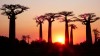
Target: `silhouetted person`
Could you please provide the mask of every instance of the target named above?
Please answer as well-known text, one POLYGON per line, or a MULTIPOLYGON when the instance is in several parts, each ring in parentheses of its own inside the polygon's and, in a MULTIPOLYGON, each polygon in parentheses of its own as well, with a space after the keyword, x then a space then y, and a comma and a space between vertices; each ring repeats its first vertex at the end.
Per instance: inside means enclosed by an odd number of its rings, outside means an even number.
POLYGON ((39 39, 41 42, 43 37, 42 34, 42 23, 44 22, 45 18, 46 17, 42 15, 40 16, 35 18, 37 25, 38 26, 39 25, 40 26, 39 29, 39 39))
POLYGON ((72 22, 72 20, 67 18, 70 16, 73 16, 73 12, 61 11, 63 12, 59 12, 59 14, 64 18, 60 18, 61 20, 61 22, 65 22, 65 44, 68 45, 69 45, 69 36, 68 23, 71 22, 72 22))
POLYGON ((72 24, 68 25, 71 27, 70 36, 70 45, 73 45, 73 29, 76 29, 77 28, 76 25, 72 24))
POLYGON ((86 25, 86 40, 87 44, 92 44, 92 40, 91 31, 91 27, 90 23, 92 23, 98 20, 99 18, 100 20, 100 17, 95 17, 97 16, 93 13, 87 13, 79 15, 81 17, 76 19, 81 22, 82 22, 83 25, 86 25))
POLYGON ((2 16, 3 15, 7 15, 8 17, 9 20, 10 18, 9 31, 9 38, 12 40, 14 40, 16 36, 15 31, 15 23, 16 15, 21 14, 19 13, 25 12, 23 11, 28 9, 28 7, 25 7, 18 4, 12 5, 11 3, 10 5, 4 4, 1 9, 2 10, 3 10, 2 16))

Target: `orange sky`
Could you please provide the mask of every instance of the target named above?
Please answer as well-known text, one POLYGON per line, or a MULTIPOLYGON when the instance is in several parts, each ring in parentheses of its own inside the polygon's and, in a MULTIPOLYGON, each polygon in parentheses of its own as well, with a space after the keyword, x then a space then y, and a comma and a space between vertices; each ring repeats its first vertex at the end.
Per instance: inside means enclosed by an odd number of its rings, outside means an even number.
MULTIPOLYGON (((10 1, 6 0, 0 0, 0 9, 1 7, 3 4, 20 4, 28 7, 31 8, 21 14, 17 15, 16 24, 16 35, 18 36, 15 36, 19 39, 21 39, 21 36, 24 35, 29 35, 31 36, 31 40, 35 40, 38 39, 39 35, 39 28, 35 25, 38 25, 34 22, 36 21, 32 19, 36 16, 38 16, 46 13, 53 12, 68 11, 73 11, 75 15, 76 16, 82 13, 91 12, 97 13, 95 14, 98 16, 100 16, 100 7, 98 7, 98 6, 100 2, 100 0, 8 0, 10 1)), ((74 31, 74 44, 75 44, 85 41, 85 25, 83 25, 79 22, 75 22, 74 24, 76 24, 78 28, 75 30, 74 31)), ((64 36, 64 28, 65 30, 64 22, 62 22, 62 23, 57 20, 58 21, 55 21, 53 22, 52 31, 53 42, 57 42, 56 41, 57 36, 64 36)), ((8 34, 9 28, 9 19, 8 21, 7 16, 1 15, 0 16, 0 35, 8 36, 9 32, 8 34)), ((48 27, 48 23, 46 20, 43 25, 43 39, 47 40, 47 39, 48 31, 47 33, 48 27)), ((100 29, 100 27, 97 25, 100 24, 100 20, 97 21, 91 24, 92 28, 93 30, 93 28, 97 28, 100 29)), ((0 14, 2 11, 0 10, 0 14)), ((94 41, 94 36, 93 39, 94 41)), ((93 33, 92 34, 93 36, 93 33)))

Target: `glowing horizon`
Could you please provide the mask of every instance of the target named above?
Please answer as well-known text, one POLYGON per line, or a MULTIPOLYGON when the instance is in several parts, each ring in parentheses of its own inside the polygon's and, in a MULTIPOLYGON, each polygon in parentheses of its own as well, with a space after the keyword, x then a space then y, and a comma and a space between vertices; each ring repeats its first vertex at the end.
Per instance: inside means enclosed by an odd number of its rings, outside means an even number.
MULTIPOLYGON (((36 20, 33 20, 34 17, 45 14, 46 13, 53 12, 58 13, 56 12, 67 11, 73 11, 76 17, 77 16, 81 14, 90 12, 93 13, 95 13, 99 18, 100 16, 100 8, 96 6, 100 5, 99 4, 100 0, 73 0, 75 1, 71 0, 62 0, 64 1, 60 0, 29 0, 31 1, 23 0, 8 0, 10 1, 6 0, 1 0, 0 3, 0 8, 1 8, 3 4, 18 4, 26 6, 30 8, 31 9, 29 9, 21 14, 17 15, 16 24, 16 37, 19 39, 21 39, 22 35, 30 35, 32 41, 33 40, 37 40, 39 37, 39 27, 35 26, 37 25, 35 21, 36 20)), ((57 36, 60 36, 58 35, 64 36, 65 32, 64 29, 65 31, 65 26, 64 22, 59 22, 59 20, 57 20, 53 22, 52 25, 52 38, 53 42, 54 42, 58 41, 56 40, 57 36)), ((73 32, 74 36, 74 44, 75 44, 85 41, 85 25, 81 25, 83 24, 80 22, 76 22, 74 23, 78 28, 73 31, 74 33, 73 32)), ((9 34, 9 21, 8 17, 0 14, 0 35, 8 36, 9 34)), ((43 25, 43 39, 47 41, 48 31, 48 23, 46 20, 43 25)), ((100 30, 100 27, 97 25, 100 24, 100 22, 99 22, 100 20, 99 20, 91 24, 92 29, 94 28, 98 28, 96 29, 100 30)), ((94 42, 94 36, 92 31, 92 38, 94 42)), ((2 12, 0 9, 0 13, 2 12)), ((69 31, 70 33, 70 29, 69 27, 69 31)))

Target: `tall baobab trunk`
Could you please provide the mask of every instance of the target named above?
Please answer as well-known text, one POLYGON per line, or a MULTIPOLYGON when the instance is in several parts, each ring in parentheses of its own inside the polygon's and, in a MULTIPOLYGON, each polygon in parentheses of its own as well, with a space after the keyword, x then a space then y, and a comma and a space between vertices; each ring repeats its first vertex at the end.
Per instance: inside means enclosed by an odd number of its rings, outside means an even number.
POLYGON ((68 27, 68 23, 66 19, 65 24, 65 44, 68 45, 69 45, 69 34, 68 27))
POLYGON ((70 45, 73 45, 73 30, 71 26, 70 37, 70 45))
POLYGON ((49 22, 48 28, 49 26, 48 31, 48 43, 52 43, 52 30, 51 32, 52 28, 52 22, 49 22))
POLYGON ((92 44, 92 40, 91 31, 91 27, 90 22, 87 22, 86 25, 86 41, 88 44, 92 44))
POLYGON ((10 23, 9 32, 9 36, 10 40, 14 40, 16 35, 15 34, 15 16, 11 16, 13 17, 10 17, 10 23))
POLYGON ((40 33, 39 31, 40 35, 40 41, 42 41, 42 23, 40 23, 40 33))

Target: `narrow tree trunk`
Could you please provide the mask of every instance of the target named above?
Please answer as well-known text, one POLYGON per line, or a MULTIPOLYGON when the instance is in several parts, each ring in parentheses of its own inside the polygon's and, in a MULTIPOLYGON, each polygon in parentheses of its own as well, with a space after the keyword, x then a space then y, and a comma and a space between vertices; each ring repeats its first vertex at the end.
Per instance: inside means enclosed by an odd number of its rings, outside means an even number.
POLYGON ((73 45, 73 30, 71 26, 70 37, 70 45, 73 45))
POLYGON ((93 33, 95 34, 95 44, 97 41, 97 34, 93 33))
POLYGON ((65 21, 65 44, 68 45, 69 45, 69 34, 68 27, 68 23, 69 22, 65 21))
POLYGON ((91 31, 91 27, 90 22, 87 22, 86 25, 86 40, 87 44, 92 44, 92 40, 91 31))
POLYGON ((29 37, 28 39, 28 45, 29 43, 29 37))
POLYGON ((40 41, 42 41, 42 23, 40 23, 40 33, 39 31, 40 35, 40 41))
POLYGON ((52 30, 51 32, 52 28, 51 30, 52 26, 52 22, 49 22, 48 29, 48 43, 52 43, 52 30))
POLYGON ((9 33, 9 38, 12 40, 16 39, 15 38, 15 18, 10 18, 10 22, 9 33))

